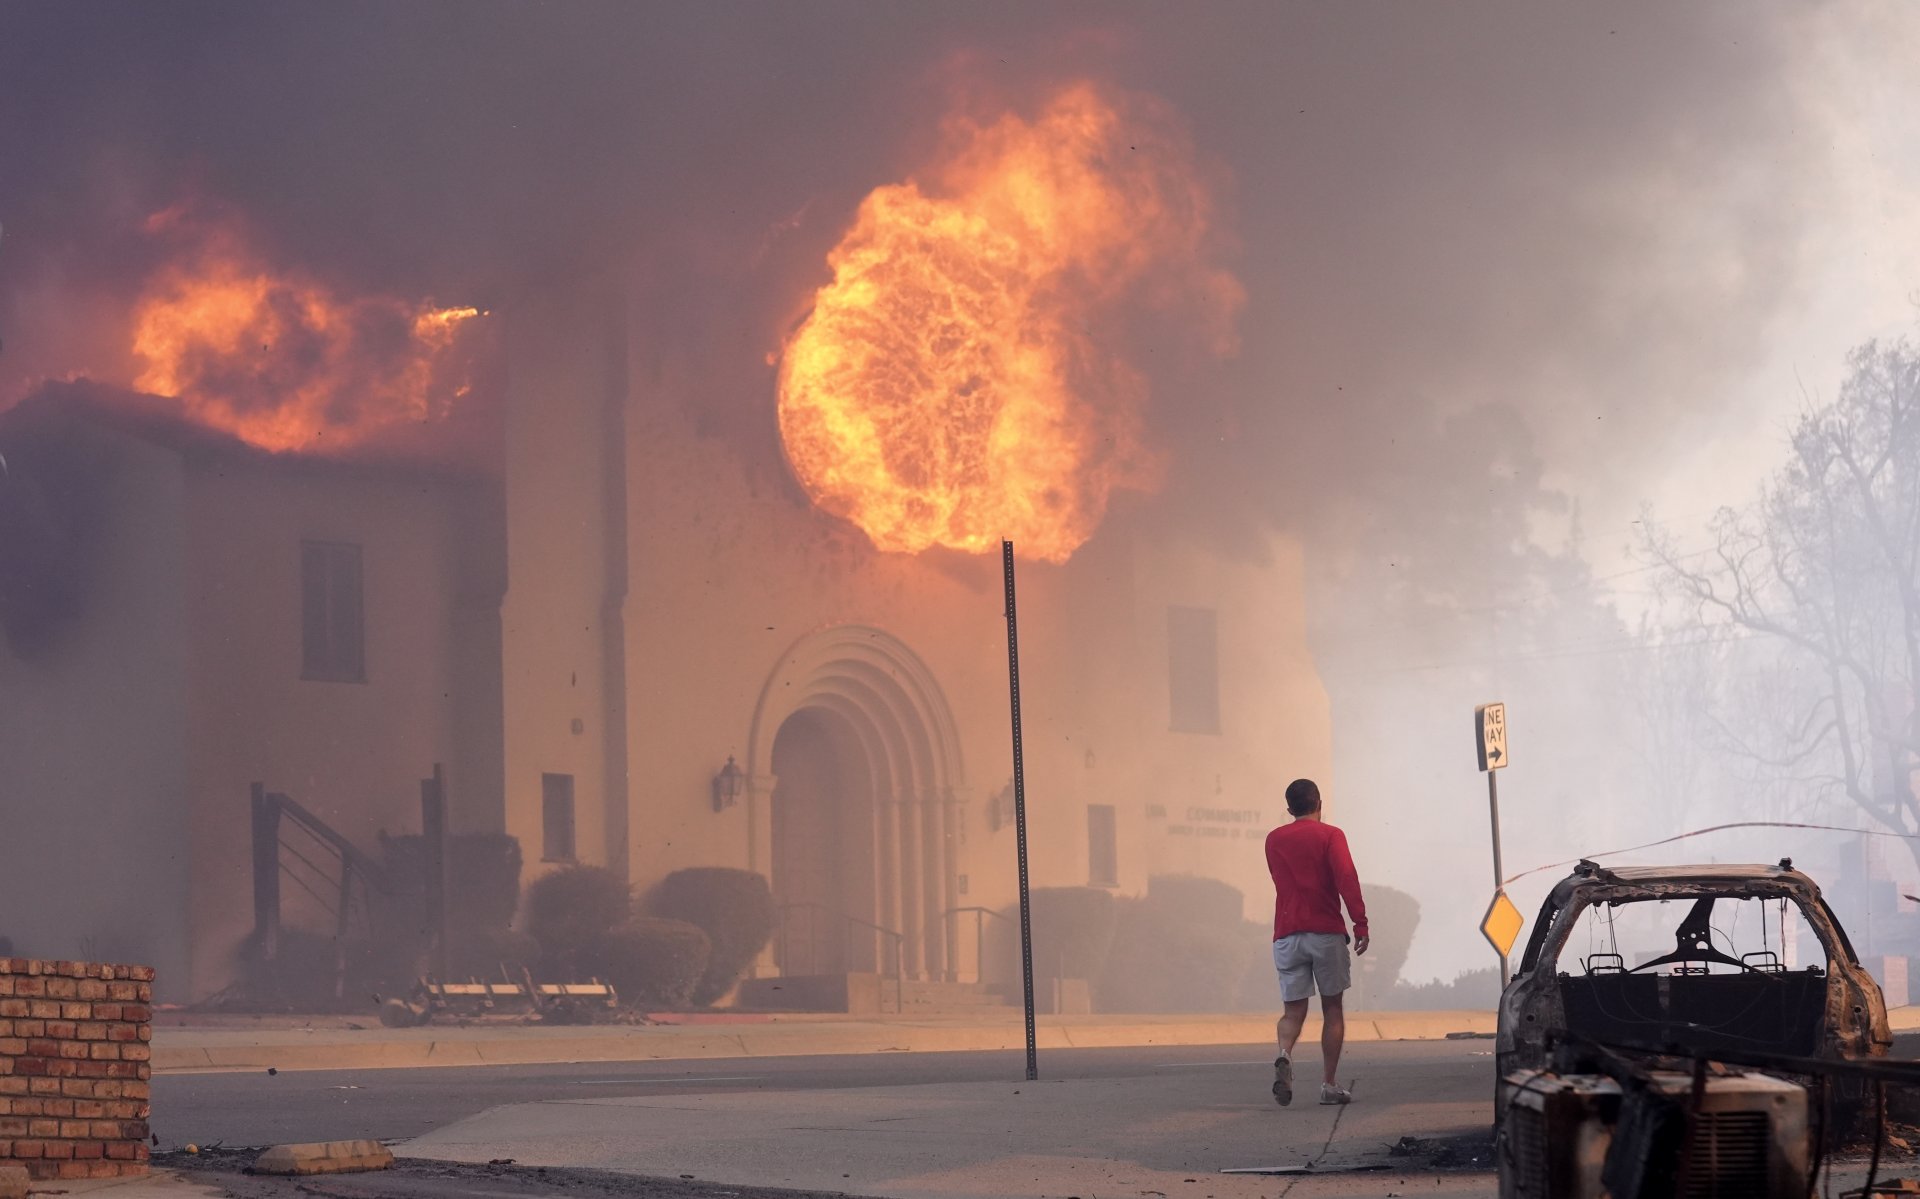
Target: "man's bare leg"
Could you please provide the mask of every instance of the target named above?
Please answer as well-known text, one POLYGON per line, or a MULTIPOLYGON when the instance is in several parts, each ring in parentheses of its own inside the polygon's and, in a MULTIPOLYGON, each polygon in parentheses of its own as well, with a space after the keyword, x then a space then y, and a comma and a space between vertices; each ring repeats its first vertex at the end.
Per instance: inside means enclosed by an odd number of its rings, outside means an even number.
POLYGON ((1339 1088, 1337 1078, 1338 1067, 1344 1044, 1345 1023, 1343 994, 1321 996, 1323 1020, 1321 1039, 1323 1055, 1323 1087, 1321 1097, 1322 1103, 1347 1101, 1346 1093, 1339 1088))
POLYGON ((1284 1002, 1283 1014, 1277 1022, 1277 1035, 1281 1054, 1290 1058, 1304 1027, 1308 1015, 1310 1000, 1284 1002))
POLYGON ((1292 1075, 1291 1056, 1303 1029, 1308 1012, 1309 1000, 1284 1001, 1283 1014, 1277 1022, 1276 1028, 1280 1057, 1276 1062, 1273 1092, 1276 1101, 1282 1105, 1290 1104, 1292 1096, 1292 1075))
POLYGON ((1329 1084, 1337 1084, 1337 1071, 1344 1044, 1345 1027, 1343 994, 1321 996, 1323 1019, 1321 1038, 1323 1054, 1324 1081, 1329 1084))

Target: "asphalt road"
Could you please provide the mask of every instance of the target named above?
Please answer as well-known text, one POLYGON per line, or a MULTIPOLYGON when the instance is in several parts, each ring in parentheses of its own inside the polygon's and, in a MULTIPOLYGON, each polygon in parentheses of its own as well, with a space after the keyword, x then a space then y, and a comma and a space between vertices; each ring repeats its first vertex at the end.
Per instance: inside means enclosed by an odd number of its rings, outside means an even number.
MULTIPOLYGON (((752 1091, 800 1091, 1021 1079, 1025 1064, 1017 1051, 751 1058, 698 1061, 331 1071, 215 1073, 155 1077, 152 1127, 163 1149, 193 1144, 238 1146, 366 1137, 395 1140, 414 1137, 497 1106, 568 1099, 752 1091)), ((1043 1079, 1118 1078, 1185 1069, 1244 1070, 1250 1092, 1264 1093, 1271 1050, 1265 1045, 1054 1050, 1041 1055, 1043 1079)), ((1425 1091, 1471 1100, 1491 1091, 1491 1041, 1357 1043, 1347 1048, 1347 1064, 1385 1066, 1425 1091)), ((1920 1058, 1920 1036, 1902 1035, 1894 1048, 1895 1057, 1920 1058)), ((1315 1057, 1312 1047, 1302 1047, 1303 1068, 1315 1057)))
MULTIPOLYGON (((747 1092, 792 1092, 1021 1080, 1024 1060, 1017 1052, 958 1053, 752 1058, 701 1061, 330 1071, 218 1073, 158 1076, 154 1081, 152 1128, 163 1151, 190 1144, 238 1146, 354 1138, 402 1139, 418 1136, 494 1107, 547 1101, 747 1092)), ((1132 1078, 1217 1071, 1244 1073, 1248 1094, 1264 1098, 1271 1081, 1271 1049, 1266 1045, 1055 1050, 1040 1057, 1043 1080, 1132 1078)), ((1348 1047, 1345 1063, 1395 1077, 1419 1092, 1470 1100, 1491 1094, 1491 1040, 1366 1043, 1348 1047)), ((1301 1072, 1310 1074, 1316 1053, 1303 1046, 1301 1072)), ((1361 1094, 1361 1102, 1392 1103, 1392 1096, 1361 1094)))
MULTIPOLYGON (((539 1196, 565 1193, 577 1199, 796 1199, 796 1191, 966 1199, 1000 1195, 1135 1194, 1217 1199, 1408 1194, 1491 1195, 1482 1134, 1492 1082, 1492 1041, 1356 1043, 1340 1072, 1357 1083, 1354 1108, 1276 1107, 1269 1101, 1270 1051, 1266 1045, 1060 1050, 1041 1055, 1042 1086, 1027 1085, 1019 1052, 900 1054, 321 1072, 180 1074, 156 1078, 153 1125, 162 1155, 189 1143, 238 1149, 280 1142, 358 1138, 416 1141, 421 1159, 388 1174, 326 1184, 338 1199, 445 1199, 457 1195, 539 1196), (1326 1175, 1318 1168, 1374 1158, 1408 1135, 1428 1147, 1387 1174, 1326 1175), (1309 1160, 1322 1176, 1314 1183, 1219 1174, 1224 1167, 1309 1160), (1433 1154, 1442 1145, 1473 1155, 1450 1162, 1433 1154), (488 1167, 494 1157, 520 1164, 488 1167)), ((234 1174, 251 1152, 160 1160, 208 1172, 237 1199, 280 1199, 306 1190, 234 1174)), ((1303 1046, 1299 1082, 1311 1083, 1318 1054, 1303 1046)), ((1888 1168, 1912 1171, 1911 1151, 1903 1145, 1888 1168)), ((1903 1036, 1895 1056, 1913 1057, 1920 1044, 1903 1036)), ((1840 1178, 1864 1174, 1864 1162, 1853 1162, 1840 1178)))

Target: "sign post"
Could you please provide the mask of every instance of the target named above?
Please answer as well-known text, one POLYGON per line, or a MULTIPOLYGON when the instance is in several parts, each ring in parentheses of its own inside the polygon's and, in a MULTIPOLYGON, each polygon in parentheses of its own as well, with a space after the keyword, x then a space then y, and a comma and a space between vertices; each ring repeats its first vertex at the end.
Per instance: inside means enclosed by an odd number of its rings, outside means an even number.
POLYGON ((1026 1080, 1037 1081, 1037 1047, 1033 974, 1027 827, 1025 801, 1017 635, 1014 546, 1010 540, 1002 540, 1008 648, 1012 742, 1014 815, 1016 831, 1026 1046, 1026 1080))
POLYGON ((1475 708, 1475 719, 1479 770, 1486 774, 1488 782, 1495 897, 1481 928, 1499 955, 1502 987, 1509 981, 1509 954, 1516 930, 1498 941, 1490 927, 1503 903, 1507 910, 1517 911, 1505 896, 1497 786, 1497 772, 1509 764, 1504 703, 1492 703, 1475 708))

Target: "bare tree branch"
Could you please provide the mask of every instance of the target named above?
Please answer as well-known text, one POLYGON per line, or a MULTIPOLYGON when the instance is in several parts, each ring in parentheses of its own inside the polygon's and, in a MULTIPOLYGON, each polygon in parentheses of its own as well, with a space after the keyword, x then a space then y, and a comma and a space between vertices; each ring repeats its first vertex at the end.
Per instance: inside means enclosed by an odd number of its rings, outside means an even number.
MULTIPOLYGON (((1648 521, 1641 553, 1657 569, 1660 591, 1682 606, 1689 628, 1711 632, 1732 627, 1757 635, 1776 648, 1767 655, 1739 654, 1750 686, 1748 709, 1730 717, 1716 712, 1706 724, 1723 753, 1747 764, 1768 787, 1785 787, 1808 802, 1839 796, 1881 825, 1908 833, 1920 828, 1920 797, 1913 782, 1920 765, 1920 351, 1904 342, 1863 344, 1848 357, 1848 377, 1832 402, 1808 407, 1790 436, 1788 459, 1748 507, 1717 512, 1707 529, 1712 544, 1702 553, 1681 555, 1672 537, 1648 521)), ((1723 702, 1736 694, 1721 683, 1723 702)))

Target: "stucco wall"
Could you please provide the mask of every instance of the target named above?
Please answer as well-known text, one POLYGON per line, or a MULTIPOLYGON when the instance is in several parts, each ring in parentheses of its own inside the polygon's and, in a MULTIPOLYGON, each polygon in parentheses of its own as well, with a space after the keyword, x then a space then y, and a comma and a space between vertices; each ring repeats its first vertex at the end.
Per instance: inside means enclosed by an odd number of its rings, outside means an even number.
MULTIPOLYGON (((940 775, 962 807, 949 830, 943 795, 890 794, 900 808, 858 817, 859 835, 925 852, 923 878, 952 867, 947 894, 921 894, 917 920, 935 903, 1005 905, 1014 894, 1013 830, 990 827, 987 802, 1011 780, 1002 580, 998 555, 877 553, 858 530, 815 509, 785 474, 766 465, 766 440, 724 426, 696 429, 687 414, 704 410, 700 393, 676 391, 675 371, 702 372, 648 343, 649 329, 609 330, 609 306, 585 289, 527 303, 515 315, 507 488, 510 584, 505 612, 507 825, 537 858, 542 771, 573 774, 582 859, 627 864, 637 891, 684 866, 725 865, 772 872, 772 742, 829 630, 870 629, 892 657, 882 671, 926 672, 952 725, 957 760, 940 775), (712 780, 730 755, 751 775, 744 802, 715 811, 712 780), (594 813, 596 802, 621 803, 628 814, 622 854, 618 813, 594 813), (923 821, 924 833, 866 823, 923 821), (628 341, 645 369, 627 377, 628 341), (622 742, 628 774, 613 767, 622 742)), ((1204 873, 1239 886, 1256 921, 1271 910, 1259 839, 1285 816, 1281 791, 1297 775, 1318 777, 1332 796, 1327 700, 1306 649, 1300 550, 1281 539, 1238 558, 1224 558, 1157 520, 1152 500, 1128 500, 1066 565, 1022 561, 1020 583, 1033 876, 1038 886, 1088 883, 1088 804, 1115 807, 1120 891, 1140 893, 1153 873, 1204 873), (1212 608, 1218 621, 1219 733, 1177 733, 1169 726, 1168 605, 1212 608)), ((843 862, 849 880, 887 872, 843 862)), ((765 420, 774 421, 769 376, 765 420)))
POLYGON ((1307 648, 1302 583, 1303 555, 1297 543, 1273 537, 1258 558, 1226 559, 1206 552, 1168 532, 1143 534, 1134 543, 1137 693, 1149 700, 1108 713, 1109 728, 1138 720, 1139 736, 1124 747, 1138 752, 1136 763, 1111 774, 1089 771, 1089 783, 1118 791, 1134 807, 1137 832, 1122 848, 1124 876, 1129 848, 1137 855, 1133 878, 1153 873, 1195 873, 1223 879, 1243 890, 1250 919, 1271 918, 1271 888, 1264 862, 1264 834, 1287 819, 1283 789, 1294 777, 1314 777, 1322 787, 1330 820, 1342 820, 1341 792, 1331 774, 1331 723, 1328 699, 1307 648), (1171 732, 1167 716, 1169 606, 1209 607, 1216 611, 1221 724, 1219 735, 1171 732))
MULTIPOLYGON (((670 396, 637 396, 630 444, 633 589, 628 608, 634 778, 632 861, 641 886, 674 868, 707 863, 765 868, 767 853, 755 845, 752 805, 712 812, 709 781, 730 753, 748 762, 749 727, 764 687, 795 644, 820 629, 849 624, 875 626, 903 640, 930 668, 955 716, 966 769, 959 869, 968 888, 960 903, 1003 904, 1014 890, 1013 833, 988 829, 985 802, 1010 779, 1003 602, 998 556, 878 554, 856 531, 812 509, 779 480, 755 483, 723 441, 698 436, 674 415, 670 396)), ((1298 549, 1277 541, 1260 560, 1235 562, 1190 549, 1143 518, 1121 516, 1064 566, 1021 562, 1020 593, 1032 871, 1036 886, 1087 883, 1087 804, 1113 804, 1119 823, 1120 890, 1138 893, 1152 873, 1191 872, 1223 878, 1244 890, 1251 919, 1271 910, 1258 838, 1286 817, 1279 791, 1297 774, 1326 779, 1330 761, 1327 701, 1305 648, 1298 549), (1214 608, 1218 614, 1222 731, 1218 736, 1169 731, 1166 608, 1175 603, 1214 608)))
MULTIPOLYGON (((188 940, 186 886, 198 854, 182 814, 187 808, 184 476, 175 455, 101 432, 88 437, 107 452, 108 470, 81 485, 101 488, 102 539, 79 614, 34 661, 22 661, 0 644, 0 929, 21 953, 53 958, 152 962, 162 970, 161 998, 183 999, 188 940)), ((29 467, 23 454, 13 454, 15 470, 29 467)))
MULTIPOLYGON (((191 472, 186 490, 189 689, 188 774, 194 847, 192 989, 202 995, 230 981, 234 951, 252 927, 248 792, 254 780, 293 797, 367 851, 375 851, 377 834, 419 831, 419 782, 438 761, 447 765, 458 825, 462 803, 481 810, 495 801, 484 795, 487 746, 461 740, 454 693, 470 683, 458 665, 463 651, 461 632, 472 628, 460 602, 474 592, 464 548, 477 500, 470 489, 396 474, 245 462, 202 464, 191 472), (301 542, 306 539, 355 543, 362 546, 366 682, 315 682, 302 679, 301 542)), ((330 931, 330 917, 296 886, 282 888, 286 923, 330 931)))
POLYGON ((508 586, 502 613, 504 695, 506 830, 520 840, 530 879, 556 863, 542 863, 541 778, 546 772, 573 776, 575 847, 578 861, 608 864, 608 788, 625 782, 607 777, 607 646, 609 613, 607 468, 610 361, 606 338, 591 335, 607 315, 585 295, 570 292, 564 302, 526 305, 511 317, 512 370, 506 463, 508 586))

